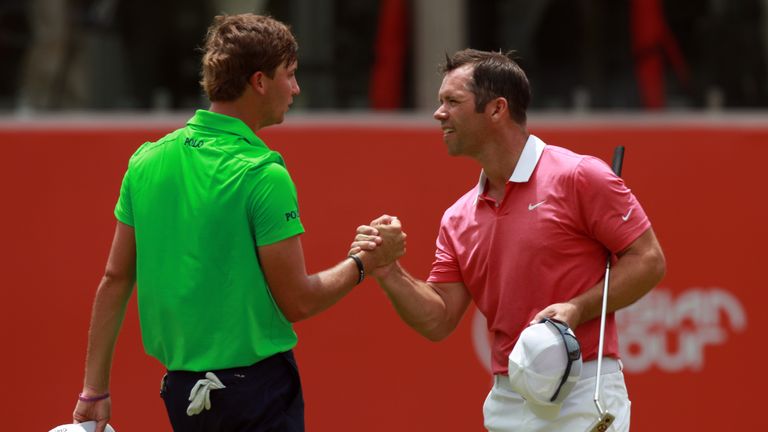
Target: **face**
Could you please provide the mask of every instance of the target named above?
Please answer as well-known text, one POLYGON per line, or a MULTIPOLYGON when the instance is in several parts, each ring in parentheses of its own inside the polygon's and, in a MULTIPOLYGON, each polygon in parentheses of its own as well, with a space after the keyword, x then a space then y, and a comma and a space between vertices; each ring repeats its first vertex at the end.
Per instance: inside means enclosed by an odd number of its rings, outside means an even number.
POLYGON ((475 95, 469 90, 468 86, 472 79, 473 65, 466 65, 449 72, 444 76, 439 92, 439 101, 440 105, 433 115, 436 120, 440 121, 443 132, 443 139, 447 146, 449 154, 454 156, 459 155, 473 156, 478 153, 485 118, 484 113, 475 113, 475 95))
POLYGON ((296 79, 297 61, 289 65, 282 64, 276 70, 272 79, 265 76, 265 83, 267 83, 267 96, 270 120, 269 124, 277 124, 282 123, 285 115, 293 101, 293 97, 300 93, 300 89, 296 79))

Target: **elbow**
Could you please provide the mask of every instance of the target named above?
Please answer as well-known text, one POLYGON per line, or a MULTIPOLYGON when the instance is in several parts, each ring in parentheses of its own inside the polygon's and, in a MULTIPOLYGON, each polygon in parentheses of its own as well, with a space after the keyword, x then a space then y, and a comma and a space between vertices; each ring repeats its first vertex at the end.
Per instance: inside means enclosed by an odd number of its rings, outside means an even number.
POLYGON ((291 323, 296 323, 304 320, 312 316, 314 314, 307 308, 303 307, 300 305, 293 305, 289 308, 281 308, 284 317, 291 323))
POLYGON ((106 290, 113 291, 116 289, 124 291, 131 291, 135 281, 135 273, 126 271, 124 272, 120 272, 107 269, 102 278, 99 290, 106 290))
POLYGON ((300 321, 304 318, 301 315, 296 312, 282 308, 280 308, 280 311, 285 319, 291 323, 295 323, 300 321))
POLYGON ((641 292, 641 296, 646 294, 659 285, 666 273, 666 261, 664 256, 660 249, 656 249, 645 254, 642 267, 643 269, 644 275, 642 279, 643 290, 641 292))
POLYGON ((291 323, 296 323, 309 318, 316 314, 318 311, 315 305, 313 305, 309 299, 304 300, 300 298, 290 302, 278 302, 278 305, 284 317, 291 323))
POLYGON ((436 308, 430 312, 422 311, 422 313, 418 314, 418 318, 411 317, 410 321, 409 319, 404 320, 416 331, 431 342, 439 342, 447 338, 454 330, 458 324, 458 319, 450 316, 445 308, 436 308))
POLYGON ((662 251, 659 248, 653 255, 651 261, 651 271, 654 276, 654 286, 661 282, 661 281, 666 274, 667 268, 666 260, 662 251))
POLYGON ((432 342, 439 342, 447 338, 452 332, 453 328, 449 328, 443 325, 423 326, 423 325, 419 328, 415 328, 419 333, 427 339, 432 342))
POLYGON ((284 314, 284 315, 289 322, 293 324, 303 321, 313 316, 313 314, 300 312, 296 312, 298 313, 284 314))
POLYGON ((451 333, 443 332, 434 332, 430 333, 422 333, 423 336, 427 339, 432 342, 439 342, 447 338, 447 336, 451 333))
POLYGON ((304 316, 295 314, 283 313, 284 316, 287 320, 288 321, 293 324, 298 322, 301 321, 307 317, 304 316))

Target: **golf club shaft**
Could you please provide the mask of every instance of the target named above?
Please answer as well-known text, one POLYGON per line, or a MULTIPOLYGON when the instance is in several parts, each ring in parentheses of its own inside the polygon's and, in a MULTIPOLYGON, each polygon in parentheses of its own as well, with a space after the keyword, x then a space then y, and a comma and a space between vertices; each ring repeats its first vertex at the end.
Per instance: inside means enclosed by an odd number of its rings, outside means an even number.
MULTIPOLYGON (((602 360, 604 347, 605 331, 605 326, 607 311, 607 304, 609 281, 612 255, 609 251, 606 262, 606 267, 603 288, 601 314, 596 375, 595 390, 593 399, 598 411, 601 415, 605 412, 599 402, 600 385, 602 370, 602 360)), ((617 146, 614 152, 612 167, 613 172, 620 177, 623 163, 624 150, 624 146, 617 146)))

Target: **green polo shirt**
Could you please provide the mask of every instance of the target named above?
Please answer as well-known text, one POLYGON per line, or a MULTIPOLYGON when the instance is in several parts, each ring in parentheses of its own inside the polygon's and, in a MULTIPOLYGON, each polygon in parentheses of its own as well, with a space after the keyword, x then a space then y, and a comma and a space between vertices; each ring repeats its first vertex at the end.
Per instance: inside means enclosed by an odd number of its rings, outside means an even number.
POLYGON ((274 301, 259 263, 257 248, 303 233, 304 229, 299 218, 296 190, 280 154, 271 150, 239 119, 199 109, 183 129, 176 130, 158 141, 145 143, 131 157, 115 210, 116 219, 136 229, 138 305, 143 342, 146 352, 159 360, 170 370, 204 371, 250 365, 273 354, 293 348, 297 341, 295 332, 274 301))

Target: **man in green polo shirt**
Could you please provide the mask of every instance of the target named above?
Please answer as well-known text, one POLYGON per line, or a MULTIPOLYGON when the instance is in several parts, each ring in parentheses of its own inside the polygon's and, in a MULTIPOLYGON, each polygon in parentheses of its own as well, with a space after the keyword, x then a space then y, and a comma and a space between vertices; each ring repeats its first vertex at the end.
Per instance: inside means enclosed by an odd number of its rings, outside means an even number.
POLYGON ((300 89, 296 80, 297 43, 286 25, 267 17, 247 14, 217 17, 207 34, 201 83, 211 102, 210 110, 198 110, 185 126, 154 142, 145 143, 131 156, 114 213, 118 222, 105 274, 96 295, 90 329, 84 384, 74 412, 75 423, 95 419, 101 432, 110 418, 109 380, 112 354, 134 283, 137 287, 139 313, 144 349, 168 368, 161 390, 172 427, 178 431, 304 431, 303 400, 298 372, 292 350, 297 341, 291 323, 311 316, 333 305, 363 279, 364 271, 388 264, 400 256, 405 237, 398 224, 380 228, 390 235, 374 252, 361 252, 320 273, 307 275, 299 234, 304 232, 299 213, 296 190, 280 154, 269 149, 254 132, 280 122, 300 89))

